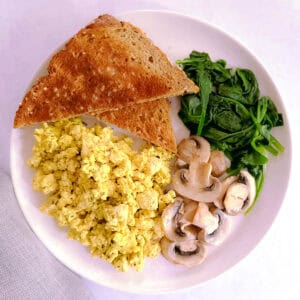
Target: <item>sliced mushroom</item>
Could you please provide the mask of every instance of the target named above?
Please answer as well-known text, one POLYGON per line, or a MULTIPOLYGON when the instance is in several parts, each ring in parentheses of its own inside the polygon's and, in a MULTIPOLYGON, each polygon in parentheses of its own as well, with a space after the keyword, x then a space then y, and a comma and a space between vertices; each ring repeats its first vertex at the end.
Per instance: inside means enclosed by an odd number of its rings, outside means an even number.
POLYGON ((161 241, 161 247, 162 253, 166 259, 176 264, 184 265, 189 267, 201 264, 206 257, 206 252, 207 254, 206 248, 202 243, 197 240, 190 240, 183 242, 178 243, 170 241, 164 237, 161 241))
POLYGON ((172 183, 175 190, 178 193, 182 196, 199 202, 214 202, 219 195, 221 191, 221 183, 219 179, 215 177, 211 176, 211 165, 207 163, 204 163, 197 159, 193 159, 190 164, 189 169, 180 169, 176 171, 173 177, 172 183))
POLYGON ((187 203, 187 200, 184 200, 184 212, 182 218, 186 223, 192 224, 196 211, 198 207, 198 202, 191 200, 190 199, 187 203))
POLYGON ((193 226, 189 226, 192 224, 183 218, 184 208, 183 210, 184 205, 183 198, 177 197, 173 203, 167 206, 164 210, 162 214, 162 221, 163 229, 167 238, 172 241, 176 242, 180 242, 188 240, 196 239, 197 232, 193 226))
POLYGON ((185 210, 186 210, 186 206, 190 204, 191 202, 198 203, 194 201, 194 200, 186 198, 183 198, 185 210))
POLYGON ((209 160, 210 154, 210 145, 207 140, 202 137, 196 136, 189 136, 191 137, 182 140, 179 144, 177 148, 177 154, 178 158, 184 161, 189 164, 192 160, 196 157, 203 162, 207 162, 209 160))
POLYGON ((189 167, 188 163, 187 163, 184 161, 178 158, 175 162, 175 168, 178 169, 187 168, 189 167))
POLYGON ((190 180, 192 184, 197 184, 201 186, 202 187, 206 187, 210 185, 212 167, 210 163, 201 162, 201 160, 195 159, 191 162, 191 163, 188 170, 191 176, 190 175, 190 180))
POLYGON ((238 176, 229 176, 221 182, 222 186, 221 187, 221 191, 218 197, 215 199, 214 204, 217 208, 222 209, 224 209, 224 205, 223 203, 225 195, 228 189, 231 184, 238 180, 238 176))
POLYGON ((212 166, 212 175, 218 177, 225 173, 228 168, 230 167, 231 163, 231 162, 226 155, 222 151, 214 150, 213 152, 212 150, 209 160, 209 162, 212 166))
POLYGON ((226 211, 229 215, 235 215, 241 212, 242 208, 243 208, 244 204, 248 198, 249 192, 248 188, 245 184, 238 182, 236 182, 231 185, 228 189, 224 200, 224 204, 226 211))
POLYGON ((204 230, 209 234, 213 232, 218 228, 219 224, 219 220, 218 216, 211 213, 207 204, 199 202, 198 205, 197 209, 194 216, 192 223, 196 226, 203 229, 204 230))
POLYGON ((230 215, 236 215, 241 212, 247 210, 252 204, 255 198, 256 191, 255 180, 251 174, 247 170, 242 170, 239 176, 237 181, 230 185, 226 193, 224 201, 224 205, 226 212, 230 215))
POLYGON ((240 173, 238 180, 240 182, 242 182, 247 185, 249 192, 249 194, 247 199, 245 202, 243 207, 243 211, 245 211, 253 204, 256 194, 256 185, 254 177, 246 170, 242 170, 240 173))
POLYGON ((208 244, 217 246, 218 245, 222 244, 228 235, 231 229, 231 220, 229 216, 221 210, 219 209, 213 209, 212 214, 218 218, 218 225, 217 229, 210 233, 205 230, 203 230, 199 233, 198 238, 200 240, 208 244))

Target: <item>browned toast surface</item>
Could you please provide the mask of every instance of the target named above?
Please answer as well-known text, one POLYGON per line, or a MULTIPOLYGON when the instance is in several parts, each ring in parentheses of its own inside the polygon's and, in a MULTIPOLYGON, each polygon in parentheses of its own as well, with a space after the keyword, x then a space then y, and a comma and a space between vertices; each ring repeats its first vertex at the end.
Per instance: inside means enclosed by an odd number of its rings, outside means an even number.
POLYGON ((167 58, 146 36, 142 31, 129 23, 119 21, 107 14, 99 17, 85 28, 81 30, 66 44, 65 48, 57 53, 51 60, 48 67, 48 75, 40 79, 25 96, 16 113, 13 127, 18 127, 44 121, 54 121, 62 118, 71 117, 95 111, 103 111, 119 109, 126 106, 172 96, 198 92, 198 87, 177 67, 172 65, 167 58))
POLYGON ((172 126, 171 127, 170 108, 170 102, 166 99, 161 99, 159 100, 151 101, 140 104, 129 106, 118 110, 99 113, 93 113, 91 114, 106 122, 114 124, 129 131, 137 136, 142 138, 156 145, 176 153, 176 143, 172 126))

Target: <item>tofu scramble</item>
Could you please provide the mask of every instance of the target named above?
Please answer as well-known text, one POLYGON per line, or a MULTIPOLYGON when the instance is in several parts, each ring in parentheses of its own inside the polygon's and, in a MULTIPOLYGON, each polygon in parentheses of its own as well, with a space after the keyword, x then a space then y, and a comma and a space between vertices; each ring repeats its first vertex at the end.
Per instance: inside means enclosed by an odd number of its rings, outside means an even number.
POLYGON ((172 189, 167 192, 163 190, 171 181, 170 163, 173 154, 159 147, 147 145, 139 151, 132 150, 133 140, 127 136, 117 137, 111 127, 102 127, 97 124, 90 128, 85 125, 80 117, 51 123, 43 123, 40 128, 36 129, 34 134, 36 142, 33 148, 33 156, 28 162, 29 166, 36 169, 33 181, 33 188, 45 194, 47 197, 40 207, 41 211, 55 218, 58 225, 68 228, 68 238, 76 240, 88 247, 93 257, 99 257, 109 262, 120 271, 126 271, 131 267, 137 271, 142 271, 145 257, 155 258, 160 252, 160 241, 164 234, 161 222, 161 213, 166 206, 174 201, 175 193, 172 189))

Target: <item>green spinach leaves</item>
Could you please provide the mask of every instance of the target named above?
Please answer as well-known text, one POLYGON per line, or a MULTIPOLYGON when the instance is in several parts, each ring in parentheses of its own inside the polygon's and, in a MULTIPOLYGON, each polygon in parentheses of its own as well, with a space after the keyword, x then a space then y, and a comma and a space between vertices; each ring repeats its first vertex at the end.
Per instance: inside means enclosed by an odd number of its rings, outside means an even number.
POLYGON ((221 150, 231 159, 231 166, 227 173, 234 175, 239 173, 241 169, 246 168, 255 177, 257 190, 256 199, 258 198, 263 186, 265 174, 265 166, 268 161, 267 152, 275 156, 284 151, 284 147, 280 143, 271 133, 271 128, 283 125, 283 118, 272 101, 269 97, 260 97, 259 87, 255 76, 251 70, 238 68, 234 70, 227 68, 225 60, 219 60, 212 62, 208 54, 203 52, 192 51, 188 58, 176 61, 190 78, 200 87, 200 93, 182 97, 179 115, 186 126, 191 130, 191 134, 201 135, 208 140, 213 148, 221 150))

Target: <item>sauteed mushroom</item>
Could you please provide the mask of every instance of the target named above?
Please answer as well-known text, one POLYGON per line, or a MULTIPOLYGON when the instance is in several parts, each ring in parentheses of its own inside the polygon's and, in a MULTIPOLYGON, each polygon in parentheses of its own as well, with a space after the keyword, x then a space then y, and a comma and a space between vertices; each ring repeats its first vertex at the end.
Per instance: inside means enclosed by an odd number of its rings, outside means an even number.
POLYGON ((192 160, 196 157, 202 162, 206 162, 209 160, 210 154, 210 145, 207 140, 202 137, 196 136, 189 136, 191 137, 182 140, 179 144, 177 150, 177 154, 178 158, 186 162, 186 163, 190 164, 192 160))
POLYGON ((230 167, 231 163, 231 162, 228 158, 224 153, 223 151, 214 150, 213 152, 212 150, 209 160, 209 162, 212 166, 212 175, 218 177, 224 174, 226 170, 230 167))
POLYGON ((168 239, 175 242, 180 242, 188 240, 196 239, 197 234, 194 229, 188 221, 183 218, 184 208, 183 210, 184 205, 183 198, 177 197, 173 203, 167 206, 164 210, 162 214, 162 223, 165 234, 168 239))
POLYGON ((200 241, 196 240, 190 240, 183 242, 178 243, 170 241, 164 237, 161 241, 161 247, 162 253, 166 259, 174 263, 184 265, 189 267, 201 264, 204 260, 206 256, 206 248, 200 241))
POLYGON ((188 199, 187 201, 185 198, 184 203, 185 201, 184 207, 184 211, 182 219, 189 223, 190 224, 192 224, 196 211, 198 207, 198 202, 197 202, 193 200, 188 199))
POLYGON ((224 204, 226 212, 230 215, 236 215, 241 212, 247 210, 252 204, 255 198, 256 190, 255 180, 251 174, 247 170, 242 170, 239 175, 237 181, 230 185, 228 189, 224 200, 224 204))
POLYGON ((228 189, 230 185, 236 181, 237 181, 238 177, 239 176, 229 176, 221 182, 222 186, 221 187, 221 191, 218 197, 215 199, 214 204, 217 208, 222 209, 224 209, 224 203, 223 205, 224 198, 228 189))
POLYGON ((178 169, 187 168, 189 167, 188 163, 187 163, 181 159, 178 158, 175 163, 175 168, 178 169))
POLYGON ((247 210, 252 204, 255 198, 256 191, 255 180, 251 174, 246 170, 242 170, 238 176, 232 176, 226 177, 226 171, 230 166, 230 161, 222 151, 210 151, 210 145, 204 138, 196 136, 192 136, 183 140, 178 146, 178 155, 175 165, 175 171, 172 182, 174 190, 184 198, 177 197, 174 203, 169 205, 164 211, 162 215, 164 232, 166 236, 161 241, 162 254, 169 260, 174 263, 189 266, 197 265, 202 263, 206 256, 206 249, 205 244, 218 246, 225 241, 231 229, 231 217, 228 215, 235 215, 242 211, 247 210))
POLYGON ((231 229, 231 220, 229 216, 219 209, 214 209, 212 212, 213 215, 218 218, 218 225, 216 229, 212 232, 208 232, 207 230, 203 230, 199 233, 198 238, 198 239, 203 241, 208 244, 214 245, 216 246, 221 244, 225 240, 229 233, 231 229))
POLYGON ((219 195, 221 191, 221 184, 220 180, 215 177, 211 176, 211 170, 212 168, 210 164, 201 162, 202 161, 195 158, 191 162, 188 169, 180 169, 176 171, 173 177, 173 184, 175 191, 184 197, 191 199, 196 201, 209 203, 215 201, 219 195))
POLYGON ((207 234, 211 234, 213 232, 218 229, 219 223, 219 218, 218 216, 211 213, 207 204, 199 202, 198 205, 197 209, 194 216, 193 221, 192 223, 196 226, 203 229, 207 234))

